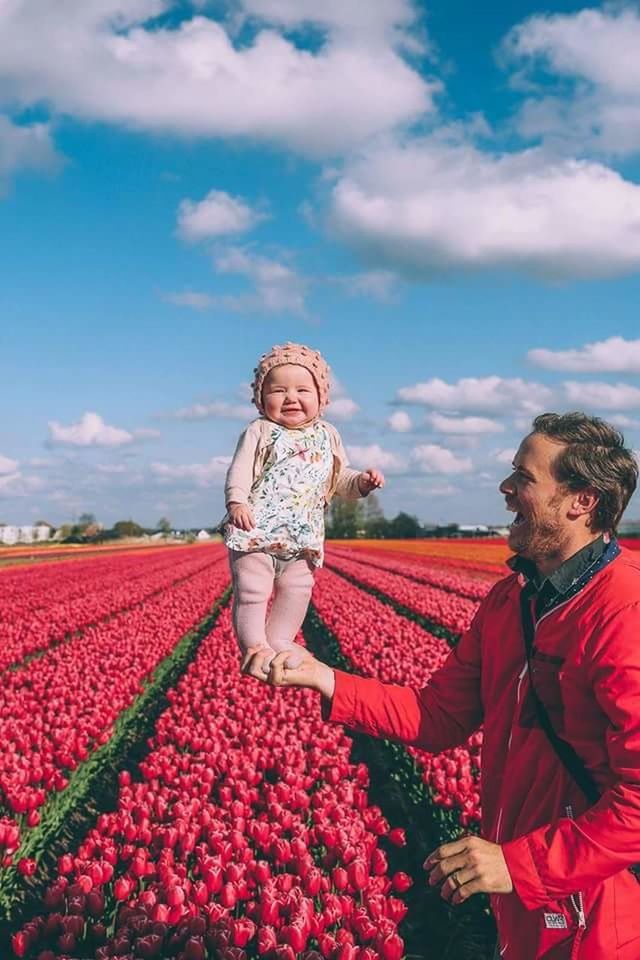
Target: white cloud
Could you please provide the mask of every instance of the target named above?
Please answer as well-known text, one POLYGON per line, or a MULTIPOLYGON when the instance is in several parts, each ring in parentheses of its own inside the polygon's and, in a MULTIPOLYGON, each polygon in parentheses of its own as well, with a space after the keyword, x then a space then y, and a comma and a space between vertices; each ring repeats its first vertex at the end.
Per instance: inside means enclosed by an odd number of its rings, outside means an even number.
MULTIPOLYGON (((20 170, 27 169, 53 170, 60 166, 61 160, 52 143, 49 124, 37 123, 26 126, 16 124, 0 113, 0 192, 7 179, 20 170)), ((3 18, 0 10, 0 24, 3 18)))
POLYGON ((219 484, 225 476, 232 458, 224 455, 210 458, 207 463, 201 464, 175 465, 159 462, 151 463, 150 470, 160 483, 171 483, 181 481, 185 481, 198 487, 207 487, 219 484))
POLYGON ((350 397, 346 389, 339 379, 331 372, 330 379, 330 402, 328 408, 328 414, 329 418, 341 421, 347 421, 352 419, 356 415, 360 408, 358 404, 350 397))
POLYGON ((393 272, 386 270, 371 270, 352 275, 341 279, 342 285, 348 294, 355 296, 363 296, 384 302, 390 299, 397 281, 397 277, 393 272))
POLYGON ((423 444, 415 446, 411 452, 411 460, 418 468, 422 472, 429 474, 457 474, 470 472, 473 468, 472 460, 467 457, 457 457, 452 451, 437 444, 423 444))
POLYGON ((413 429, 413 424, 409 414, 405 411, 396 411, 387 418, 387 424, 392 431, 400 433, 409 432, 413 429))
POLYGON ((372 444, 367 446, 347 445, 346 450, 353 465, 361 469, 380 469, 390 474, 404 472, 406 465, 401 457, 391 451, 385 450, 378 444, 372 444))
POLYGON ((285 263, 237 247, 233 247, 215 255, 214 264, 218 274, 236 274, 246 277, 255 288, 254 292, 238 295, 226 295, 215 300, 227 308, 243 312, 247 311, 286 312, 301 316, 306 316, 304 295, 307 284, 305 279, 285 263))
POLYGON ((402 272, 411 279, 425 279, 444 272, 508 269, 548 280, 614 276, 640 268, 640 186, 603 165, 594 161, 553 158, 539 148, 499 155, 481 151, 470 144, 449 144, 426 138, 400 143, 390 141, 374 145, 347 164, 332 190, 330 219, 336 232, 375 267, 402 272))
POLYGON ((269 23, 279 24, 289 29, 311 23, 336 31, 343 36, 352 35, 357 38, 367 37, 370 41, 387 42, 390 36, 402 41, 400 29, 414 27, 416 13, 412 0, 376 0, 376 4, 363 4, 357 0, 326 0, 321 5, 315 0, 242 0, 242 5, 248 13, 269 23))
POLYGON ((458 494, 461 492, 459 488, 451 484, 442 484, 440 485, 436 485, 425 487, 423 493, 425 496, 443 498, 453 496, 458 494))
POLYGON ((540 413, 553 399, 553 390, 539 383, 525 381, 519 378, 504 379, 495 375, 483 378, 463 378, 451 384, 439 378, 433 378, 424 382, 401 388, 397 391, 396 398, 400 402, 424 405, 447 411, 477 411, 497 414, 517 410, 523 412, 540 413))
POLYGON ((18 469, 19 463, 15 460, 6 456, 0 455, 0 474, 1 476, 12 474, 18 469))
POLYGON ((516 452, 516 448, 505 448, 494 452, 492 456, 497 463, 504 464, 510 467, 512 465, 516 452))
POLYGON ((124 429, 107 425, 101 416, 94 412, 86 412, 77 423, 65 426, 56 421, 49 421, 49 442, 53 444, 69 445, 83 447, 95 446, 116 447, 133 442, 134 438, 133 434, 124 429))
POLYGON ((632 418, 623 414, 607 415, 607 420, 614 425, 623 429, 640 429, 640 420, 632 418))
POLYGON ((97 467, 98 472, 108 475, 123 475, 128 472, 128 468, 122 464, 98 464, 97 467))
POLYGON ((585 9, 570 15, 535 15, 512 29, 505 40, 503 53, 522 71, 516 82, 524 77, 529 88, 536 92, 526 100, 519 117, 519 131, 526 136, 549 139, 573 149, 588 149, 623 155, 640 151, 640 10, 630 4, 610 5, 602 9, 585 9), (546 72, 543 84, 537 84, 540 67, 546 72), (574 82, 571 93, 567 94, 567 78, 574 82))
POLYGON ((177 306, 184 306, 198 310, 206 310, 215 306, 219 301, 219 299, 208 294, 195 291, 185 291, 180 293, 176 292, 172 292, 164 294, 162 299, 177 306))
POLYGON ((599 372, 640 373, 640 340, 627 340, 619 336, 614 336, 605 340, 586 344, 582 348, 556 351, 541 348, 528 351, 528 359, 536 365, 547 369, 577 372, 599 372))
POLYGON ((449 417, 436 413, 428 415, 427 420, 436 431, 447 434, 472 435, 503 432, 505 427, 496 421, 482 417, 449 417))
POLYGON ((18 496, 23 494, 23 479, 20 471, 16 471, 10 473, 4 474, 0 476, 0 494, 4 496, 18 496))
POLYGON ((569 381, 564 384, 565 394, 568 402, 580 408, 585 408, 608 410, 620 410, 640 408, 640 388, 624 383, 611 384, 602 382, 585 382, 569 381))
POLYGON ((184 239, 192 242, 230 234, 245 233, 266 217, 265 213, 252 209, 243 199, 218 190, 211 190, 202 201, 196 202, 185 198, 180 204, 178 212, 178 233, 184 239))
MULTIPOLYGON (((391 127, 411 121, 430 109, 436 84, 429 84, 400 56, 398 30, 404 39, 404 4, 388 4, 385 27, 376 34, 346 36, 339 30, 341 15, 325 16, 307 6, 303 14, 315 23, 329 27, 318 48, 298 47, 278 29, 264 28, 236 45, 224 24, 201 14, 171 25, 151 21, 174 6, 169 0, 74 0, 34 5, 27 0, 15 0, 0 5, 0 57, 5 95, 20 106, 47 102, 55 112, 146 130, 196 136, 241 137, 280 144, 307 153, 325 155, 341 151, 391 127)), ((263 15, 283 25, 288 17, 285 5, 263 4, 263 15)), ((361 9, 357 22, 368 22, 361 9)), ((255 3, 251 12, 260 13, 255 3)))
POLYGON ((246 421, 255 419, 257 412, 254 406, 247 404, 232 404, 226 401, 214 401, 209 403, 196 403, 178 410, 172 415, 178 419, 185 420, 222 419, 241 420, 246 421))
POLYGON ((148 440, 159 439, 161 436, 161 432, 154 428, 136 428, 131 432, 135 440, 148 440))

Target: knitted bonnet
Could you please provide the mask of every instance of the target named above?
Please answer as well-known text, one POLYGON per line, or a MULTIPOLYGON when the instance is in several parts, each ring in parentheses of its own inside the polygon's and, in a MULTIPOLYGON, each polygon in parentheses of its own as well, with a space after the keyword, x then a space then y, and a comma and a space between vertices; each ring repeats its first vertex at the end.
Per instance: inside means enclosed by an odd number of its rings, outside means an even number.
POLYGON ((254 379, 251 385, 253 390, 253 401, 260 412, 264 414, 262 398, 262 391, 265 379, 272 369, 283 364, 293 364, 301 366, 309 370, 316 384, 319 400, 319 411, 321 415, 329 401, 329 366, 319 352, 301 344, 287 342, 283 345, 275 345, 269 352, 262 355, 254 372, 254 379))

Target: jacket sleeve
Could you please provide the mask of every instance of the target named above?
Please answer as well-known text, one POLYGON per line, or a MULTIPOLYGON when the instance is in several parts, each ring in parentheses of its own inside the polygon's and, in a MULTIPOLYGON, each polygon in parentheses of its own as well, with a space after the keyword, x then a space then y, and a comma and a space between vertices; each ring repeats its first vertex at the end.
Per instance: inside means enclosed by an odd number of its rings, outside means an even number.
POLYGON ((253 470, 256 452, 260 434, 259 421, 253 421, 243 432, 240 437, 230 465, 226 475, 225 486, 225 503, 228 509, 230 502, 236 502, 246 504, 253 482, 253 470))
POLYGON ((481 634, 486 599, 477 612, 470 628, 442 666, 420 692, 408 687, 383 683, 376 679, 364 678, 335 670, 335 692, 330 703, 325 702, 323 709, 325 719, 342 723, 355 730, 380 738, 390 738, 432 752, 437 752, 462 743, 481 725, 483 714, 480 687, 481 660, 480 656, 481 634))
POLYGON ((516 892, 527 909, 536 909, 552 899, 564 897, 585 886, 599 882, 640 860, 640 653, 638 639, 640 635, 640 603, 634 603, 616 614, 599 630, 589 655, 588 678, 597 703, 609 720, 606 743, 610 769, 616 780, 603 794, 597 803, 575 819, 563 818, 503 845, 503 851, 516 892))
POLYGON ((360 471, 353 469, 348 466, 348 458, 341 438, 338 432, 334 430, 336 448, 335 452, 342 466, 337 478, 336 483, 335 495, 346 499, 355 500, 363 497, 358 482, 360 471))

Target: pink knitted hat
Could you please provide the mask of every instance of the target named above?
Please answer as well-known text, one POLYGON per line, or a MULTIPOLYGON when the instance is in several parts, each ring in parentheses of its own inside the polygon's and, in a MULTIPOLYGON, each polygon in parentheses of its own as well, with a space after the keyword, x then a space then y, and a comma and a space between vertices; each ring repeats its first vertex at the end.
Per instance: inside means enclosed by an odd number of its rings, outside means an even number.
POLYGON ((321 415, 329 402, 329 376, 330 368, 320 353, 302 344, 288 342, 283 345, 275 345, 269 352, 262 355, 254 372, 254 379, 251 385, 253 390, 253 401, 260 412, 264 414, 262 399, 262 390, 266 376, 274 367, 286 364, 294 364, 304 367, 312 374, 318 391, 319 403, 319 411, 321 415))

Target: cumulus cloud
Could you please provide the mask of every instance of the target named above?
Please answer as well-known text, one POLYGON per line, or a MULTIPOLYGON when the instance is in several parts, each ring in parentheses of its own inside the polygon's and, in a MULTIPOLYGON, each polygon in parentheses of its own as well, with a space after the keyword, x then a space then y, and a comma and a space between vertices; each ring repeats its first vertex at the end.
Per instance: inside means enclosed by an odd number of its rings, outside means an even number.
POLYGON ((330 393, 329 416, 340 421, 347 421, 353 419, 361 407, 354 401, 341 381, 332 373, 330 385, 330 393))
POLYGON ((341 285, 350 296, 362 296, 383 302, 389 300, 397 283, 397 277, 393 272, 386 270, 372 270, 355 274, 341 279, 341 285))
POLYGON ((567 401, 572 405, 580 409, 611 410, 620 410, 640 408, 640 388, 624 383, 611 384, 602 382, 590 382, 568 381, 564 385, 564 390, 567 401))
POLYGON ((384 449, 378 443, 364 446, 352 445, 347 445, 346 449, 353 466, 363 469, 380 469, 390 474, 404 472, 406 465, 402 458, 395 453, 384 449))
POLYGON ((410 415, 405 411, 395 411, 387 420, 388 427, 394 432, 403 433, 412 431, 413 425, 410 415))
POLYGON ((128 472, 128 468, 122 464, 98 464, 96 467, 97 471, 103 474, 110 475, 123 475, 128 472))
POLYGON ((523 412, 540 413, 553 399, 553 390, 539 383, 525 381, 519 378, 505 379, 494 375, 483 378, 463 378, 455 383, 448 383, 439 378, 433 378, 427 381, 401 388, 397 391, 396 400, 400 402, 424 405, 447 411, 477 411, 497 414, 517 410, 523 412))
POLYGON ((467 457, 458 457, 453 451, 436 444, 420 444, 413 448, 410 457, 411 461, 421 472, 429 474, 458 474, 470 472, 473 468, 472 460, 467 457))
POLYGON ((623 414, 613 414, 607 416, 607 420, 616 426, 622 429, 629 429, 633 430, 640 429, 640 419, 635 419, 623 414))
POLYGON ((510 466, 512 465, 516 452, 516 448, 512 447, 498 450, 493 453, 493 459, 498 463, 510 466))
POLYGON ((232 247, 215 255, 214 262, 217 272, 221 274, 235 274, 246 277, 254 288, 253 292, 237 295, 227 295, 215 299, 227 308, 243 312, 247 311, 286 312, 301 316, 307 315, 304 296, 307 284, 305 279, 286 263, 254 253, 246 249, 232 247))
POLYGON ((599 372, 640 373, 640 340, 627 340, 619 336, 614 336, 602 341, 585 344, 583 348, 556 351, 540 348, 529 350, 528 358, 533 364, 547 369, 576 372, 599 372))
POLYGON ((181 408, 172 415, 176 418, 183 420, 226 419, 248 421, 254 419, 257 415, 256 407, 249 404, 233 404, 226 401, 213 401, 209 403, 195 403, 187 407, 181 408))
MULTIPOLYGON (((382 28, 359 38, 356 30, 348 37, 340 28, 348 19, 336 9, 331 15, 308 4, 296 14, 291 4, 245 4, 247 12, 261 17, 261 27, 235 46, 230 25, 197 12, 189 19, 157 20, 178 6, 170 0, 74 0, 62 4, 51 1, 34 5, 25 0, 0 5, 0 68, 7 97, 22 106, 45 102, 59 113, 146 130, 197 136, 240 137, 280 144, 308 154, 325 155, 342 151, 377 133, 411 121, 430 109, 437 84, 429 84, 404 60, 399 47, 398 32, 405 37, 407 3, 385 3, 386 16, 371 16, 382 28), (303 20, 327 29, 315 49, 297 45, 283 32, 290 22, 303 20)), ((368 23, 362 7, 350 2, 344 6, 360 24, 368 23)))
POLYGON ((95 446, 116 447, 134 442, 134 437, 132 433, 124 429, 112 426, 106 424, 101 416, 94 412, 86 412, 77 423, 65 427, 57 421, 49 421, 49 443, 57 445, 67 445, 83 447, 95 446))
POLYGON ((428 422, 437 432, 456 435, 474 435, 503 432, 505 427, 494 420, 482 417, 450 417, 436 413, 427 416, 428 422))
MULTIPOLYGON (((24 169, 56 170, 61 164, 61 158, 56 152, 51 139, 50 125, 43 123, 37 123, 29 125, 19 125, 0 114, 0 193, 12 174, 24 169)), ((0 11, 0 23, 3 16, 0 11)), ((0 60, 0 78, 1 76, 1 58, 0 60)))
POLYGON ((4 476, 12 474, 18 469, 19 463, 15 460, 6 456, 0 455, 0 475, 4 476))
POLYGON ((150 471, 158 482, 167 484, 183 482, 199 487, 219 486, 225 476, 232 458, 225 456, 217 456, 202 464, 175 465, 162 462, 154 462, 150 464, 150 471))
POLYGON ((407 141, 379 143, 367 149, 347 164, 332 189, 330 219, 335 231, 375 268, 399 271, 411 278, 425 279, 445 272, 508 269, 548 280, 616 276, 640 267, 640 187, 606 166, 594 161, 554 158, 538 148, 498 155, 481 151, 471 144, 443 143, 432 137, 407 141))
POLYGON ((215 306, 219 299, 209 294, 196 291, 186 291, 182 292, 170 292, 162 295, 162 299, 166 302, 171 303, 177 306, 185 306, 199 311, 207 310, 215 306))
POLYGON ((517 83, 525 77, 528 89, 535 89, 520 111, 518 127, 524 136, 544 138, 572 149, 588 149, 623 155, 640 151, 640 13, 636 6, 611 4, 602 9, 585 9, 570 15, 535 15, 512 29, 504 42, 503 53, 507 61, 518 68, 517 83), (574 82, 571 94, 567 94, 567 80, 574 82))
POLYGON ((242 199, 218 190, 211 190, 203 200, 198 203, 186 198, 181 202, 178 210, 177 225, 179 235, 185 240, 193 242, 233 234, 240 234, 248 231, 266 217, 266 213, 255 210, 242 199))

